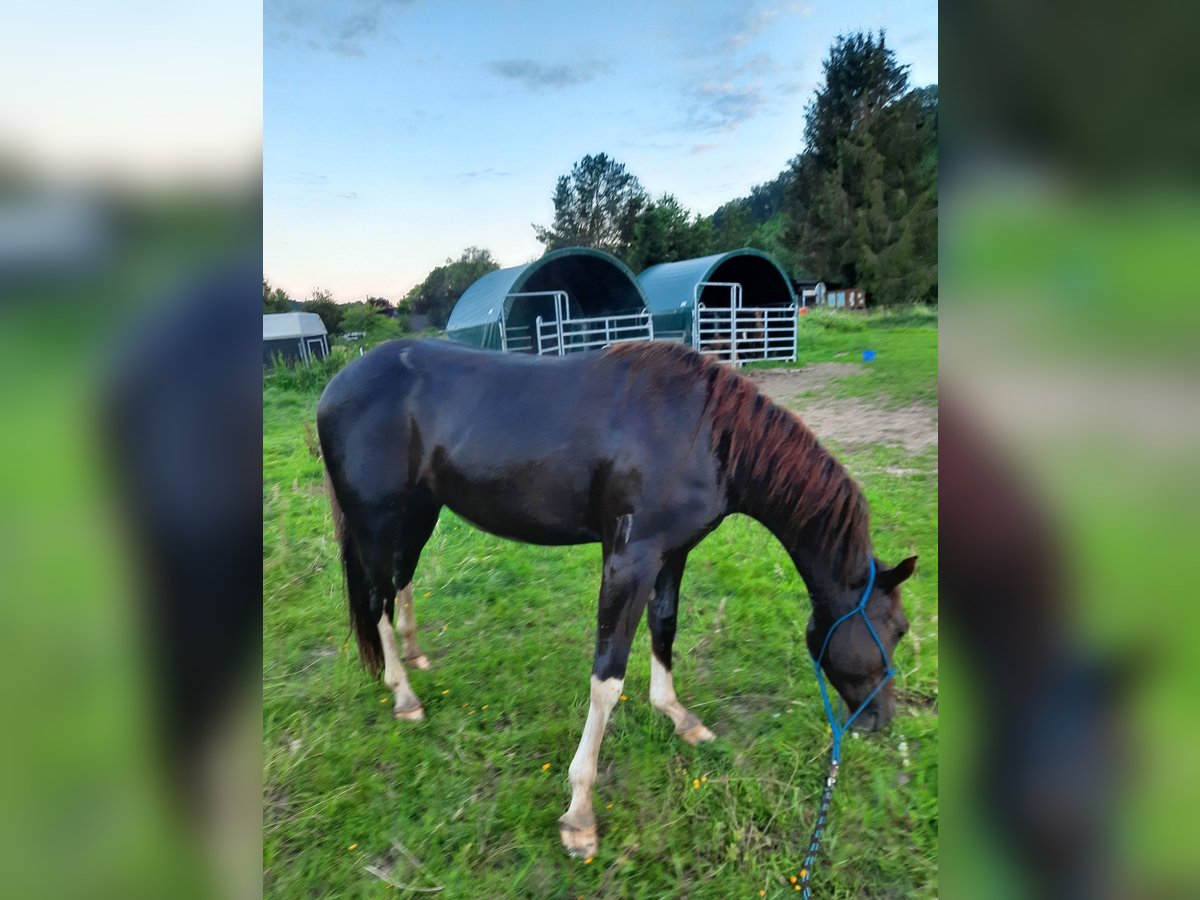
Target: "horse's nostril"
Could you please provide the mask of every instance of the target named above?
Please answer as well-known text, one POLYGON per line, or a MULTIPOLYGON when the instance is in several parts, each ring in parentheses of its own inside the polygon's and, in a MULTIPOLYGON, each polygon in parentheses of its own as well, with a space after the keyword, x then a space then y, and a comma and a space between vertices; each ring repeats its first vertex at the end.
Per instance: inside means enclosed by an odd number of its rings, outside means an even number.
POLYGON ((852 730, 867 734, 873 733, 883 730, 890 722, 892 717, 891 713, 882 713, 874 709, 863 711, 854 722, 851 727, 852 730))

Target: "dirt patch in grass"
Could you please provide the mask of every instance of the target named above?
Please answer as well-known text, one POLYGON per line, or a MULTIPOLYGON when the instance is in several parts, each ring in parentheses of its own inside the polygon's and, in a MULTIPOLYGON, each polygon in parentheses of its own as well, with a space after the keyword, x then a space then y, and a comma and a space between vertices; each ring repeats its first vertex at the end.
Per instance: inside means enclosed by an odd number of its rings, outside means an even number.
POLYGON ((793 370, 758 371, 747 373, 763 393, 776 402, 797 411, 817 435, 847 447, 875 444, 886 444, 904 447, 909 453, 918 454, 937 445, 937 409, 920 403, 894 409, 887 409, 853 398, 834 400, 802 400, 799 395, 819 388, 832 379, 858 373, 863 367, 852 363, 819 363, 793 370))
POLYGON ((805 421, 819 437, 825 437, 844 446, 883 444, 902 446, 910 453, 918 454, 937 445, 937 413, 935 408, 919 404, 893 409, 880 408, 856 399, 845 399, 836 401, 823 401, 806 406, 800 411, 805 421))
POLYGON ((796 398, 799 394, 822 387, 832 379, 859 374, 865 370, 860 364, 828 362, 810 364, 798 369, 753 370, 743 373, 748 377, 766 394, 777 402, 795 408, 796 398))

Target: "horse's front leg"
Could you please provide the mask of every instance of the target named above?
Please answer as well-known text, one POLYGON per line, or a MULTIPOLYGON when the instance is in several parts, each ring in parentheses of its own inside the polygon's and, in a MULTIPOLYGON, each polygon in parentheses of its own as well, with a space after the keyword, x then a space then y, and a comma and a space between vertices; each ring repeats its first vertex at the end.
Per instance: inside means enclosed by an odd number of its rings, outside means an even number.
POLYGON ((621 694, 632 641, 639 620, 654 587, 654 579, 662 562, 657 551, 644 547, 627 546, 610 554, 606 549, 604 573, 600 593, 597 640, 590 686, 590 704, 582 738, 568 772, 572 791, 569 809, 559 820, 561 840, 565 849, 573 856, 592 857, 598 849, 598 837, 592 795, 601 741, 611 713, 621 694))
POLYGON ((676 629, 679 592, 686 556, 680 555, 667 557, 658 577, 654 594, 647 607, 647 619, 651 634, 651 663, 650 702, 654 708, 671 719, 675 727, 675 734, 692 745, 715 739, 713 733, 691 712, 678 701, 674 688, 672 670, 672 650, 676 629))

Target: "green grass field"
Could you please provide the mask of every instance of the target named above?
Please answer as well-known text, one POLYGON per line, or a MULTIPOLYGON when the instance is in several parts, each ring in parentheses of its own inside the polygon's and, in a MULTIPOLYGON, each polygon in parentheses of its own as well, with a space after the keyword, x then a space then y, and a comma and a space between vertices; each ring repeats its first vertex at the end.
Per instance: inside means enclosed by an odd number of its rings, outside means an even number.
MULTIPOLYGON (((414 583, 419 636, 434 669, 409 673, 428 715, 420 724, 394 722, 389 691, 362 672, 347 628, 341 574, 312 426, 319 385, 281 386, 269 375, 264 391, 264 891, 267 896, 380 897, 403 894, 451 897, 791 897, 828 762, 828 733, 804 640, 809 603, 802 583, 775 538, 750 518, 732 517, 691 554, 682 589, 674 675, 679 696, 719 737, 700 748, 683 744, 648 702, 649 632, 639 629, 621 701, 606 732, 595 793, 601 848, 590 864, 568 858, 559 847, 556 823, 570 796, 565 774, 586 718, 600 558, 599 547, 547 548, 510 543, 480 532, 446 511, 425 551, 414 583)), ((918 572, 902 591, 912 628, 897 654, 900 712, 883 734, 849 740, 813 887, 820 898, 936 896, 938 823, 937 764, 938 699, 936 449, 919 455, 885 445, 843 446, 827 441, 864 487, 871 505, 876 553, 888 563, 919 553, 918 572)), ((856 358, 869 346, 879 358, 860 374, 838 379, 823 389, 825 398, 854 397, 882 407, 936 401, 936 318, 862 318, 862 328, 805 322, 799 364, 856 358)))

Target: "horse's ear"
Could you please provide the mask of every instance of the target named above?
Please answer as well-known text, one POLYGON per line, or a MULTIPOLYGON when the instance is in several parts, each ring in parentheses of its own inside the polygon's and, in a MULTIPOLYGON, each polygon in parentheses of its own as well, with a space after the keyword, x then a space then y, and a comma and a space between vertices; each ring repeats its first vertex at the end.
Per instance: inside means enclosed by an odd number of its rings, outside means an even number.
POLYGON ((879 573, 877 580, 879 586, 884 592, 889 592, 908 579, 914 572, 918 556, 913 556, 904 560, 892 568, 879 573))

